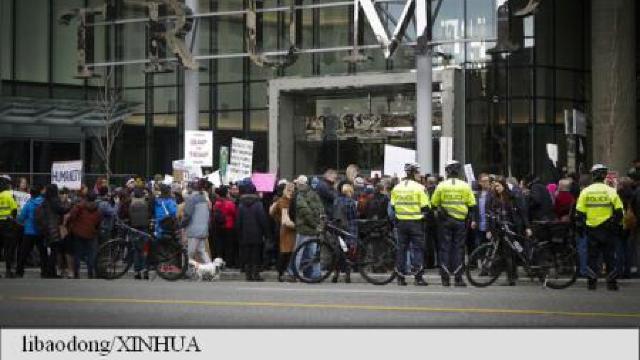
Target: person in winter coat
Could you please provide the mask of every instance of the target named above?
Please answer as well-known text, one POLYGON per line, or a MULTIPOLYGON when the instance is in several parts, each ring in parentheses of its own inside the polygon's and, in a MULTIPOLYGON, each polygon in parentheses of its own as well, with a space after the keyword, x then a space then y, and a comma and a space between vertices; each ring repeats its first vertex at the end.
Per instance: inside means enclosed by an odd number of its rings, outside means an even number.
POLYGON ((99 230, 99 240, 101 244, 108 241, 111 237, 118 211, 118 207, 115 203, 114 199, 110 195, 108 186, 102 186, 98 188, 98 194, 97 205, 103 217, 99 230))
POLYGON ((48 262, 48 256, 43 237, 35 222, 35 213, 37 208, 43 203, 44 199, 41 186, 32 186, 30 190, 31 197, 22 208, 17 220, 24 228, 24 232, 23 241, 19 250, 16 272, 17 277, 23 277, 25 264, 35 244, 37 248, 40 256, 40 274, 41 278, 46 277, 47 271, 46 265, 48 262))
POLYGON ((154 202, 154 215, 155 225, 154 234, 157 239, 165 235, 173 236, 176 229, 166 228, 173 222, 175 225, 175 220, 177 216, 177 204, 175 199, 171 195, 171 188, 166 185, 160 185, 160 193, 154 202))
MULTIPOLYGON (((524 205, 520 199, 511 193, 506 182, 503 178, 499 178, 494 182, 492 193, 488 200, 486 207, 486 212, 514 224, 516 232, 525 232, 528 237, 533 236, 529 224, 524 205)), ((503 252, 503 256, 506 262, 508 283, 509 286, 515 286, 516 267, 511 250, 508 246, 501 246, 500 248, 503 252)), ((488 233, 489 236, 496 235, 491 233, 491 229, 495 228, 493 220, 489 220, 488 233)))
POLYGON ((237 208, 235 202, 229 197, 229 188, 226 186, 222 186, 216 190, 217 198, 215 201, 213 213, 213 221, 215 228, 213 251, 216 257, 221 257, 226 263, 226 267, 235 268, 238 263, 238 244, 235 235, 234 227, 237 214, 237 208))
MULTIPOLYGON (((131 227, 142 232, 149 233, 150 222, 152 211, 150 207, 151 201, 146 197, 143 189, 135 188, 132 192, 132 198, 123 203, 121 207, 121 213, 125 213, 131 227)), ((149 279, 148 269, 145 269, 145 252, 144 254, 145 239, 140 237, 134 240, 134 246, 133 250, 135 278, 136 280, 145 279, 149 279), (141 274, 144 268, 144 275, 141 274)))
MULTIPOLYGON (((294 183, 287 183, 284 188, 282 195, 270 208, 270 214, 279 226, 279 253, 277 265, 278 279, 281 283, 285 280, 284 275, 285 270, 289 267, 292 252, 294 248, 296 232, 295 231, 295 223, 291 220, 289 211, 292 199, 294 195, 295 187, 294 183)), ((291 276, 289 281, 296 281, 291 276)), ((288 275, 292 276, 291 271, 288 275)))
POLYGON ((323 178, 319 180, 316 190, 317 194, 321 200, 324 207, 325 212, 328 218, 331 218, 332 214, 333 205, 338 193, 335 188, 335 186, 337 179, 337 172, 332 169, 327 169, 324 174, 323 178))
POLYGON ((185 229, 188 245, 188 253, 189 259, 202 263, 207 264, 212 261, 206 251, 206 244, 209 234, 209 223, 211 206, 208 197, 203 189, 204 183, 201 181, 193 185, 193 192, 185 199, 185 203, 182 221, 182 225, 185 229))
MULTIPOLYGON (((301 174, 294 182, 296 186, 298 193, 295 198, 295 206, 296 240, 295 249, 307 240, 318 238, 320 234, 320 229, 322 225, 322 219, 325 214, 325 209, 321 200, 317 193, 309 186, 307 177, 301 174)), ((313 245, 305 247, 306 252, 302 254, 293 260, 293 266, 297 266, 303 260, 309 259, 316 250, 313 245)), ((315 278, 320 276, 320 264, 314 264, 311 269, 308 269, 304 276, 310 278, 315 278)))
MULTIPOLYGON (((352 235, 352 237, 345 237, 344 240, 346 243, 348 257, 352 259, 354 258, 356 251, 358 232, 358 216, 357 203, 354 199, 354 189, 351 184, 345 182, 339 186, 340 195, 336 199, 334 203, 334 218, 338 227, 352 235)), ((338 280, 340 270, 345 272, 345 282, 350 283, 351 264, 347 263, 341 263, 332 280, 335 284, 338 280)))
POLYGON ((46 187, 43 204, 41 206, 42 220, 43 224, 42 228, 45 246, 52 250, 48 259, 47 270, 47 277, 59 277, 56 272, 56 259, 63 256, 64 251, 60 229, 64 215, 70 211, 70 207, 61 201, 57 185, 51 184, 46 187))
POLYGON ((255 187, 251 182, 240 184, 240 197, 237 217, 235 227, 240 248, 240 255, 245 268, 245 272, 247 281, 264 281, 259 274, 259 268, 264 240, 270 233, 268 223, 268 219, 260 198, 257 196, 255 187))
POLYGON ((526 198, 529 221, 547 221, 554 220, 554 212, 552 198, 546 186, 542 184, 538 178, 533 175, 530 175, 525 178, 524 183, 527 194, 526 198))
POLYGON ((81 259, 87 263, 88 275, 90 279, 94 277, 95 263, 94 264, 97 251, 98 243, 97 239, 99 230, 103 217, 96 202, 97 196, 93 193, 89 193, 87 197, 73 207, 69 215, 69 224, 72 237, 73 235, 75 260, 74 263, 74 278, 79 278, 79 268, 81 259))

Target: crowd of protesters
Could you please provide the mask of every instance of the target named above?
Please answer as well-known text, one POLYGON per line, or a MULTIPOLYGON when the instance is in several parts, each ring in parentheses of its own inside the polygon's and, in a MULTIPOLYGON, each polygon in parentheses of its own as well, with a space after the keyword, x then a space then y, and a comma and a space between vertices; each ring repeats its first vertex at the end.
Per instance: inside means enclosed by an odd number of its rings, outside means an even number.
MULTIPOLYGON (((202 263, 221 257, 229 268, 242 269, 248 281, 263 281, 259 271, 276 268, 279 281, 294 281, 291 255, 296 246, 307 240, 318 236, 323 219, 334 219, 347 232, 358 235, 358 219, 396 221, 390 194, 403 178, 363 176, 357 166, 351 164, 342 175, 330 168, 318 176, 299 175, 293 179, 278 179, 273 192, 259 193, 249 179, 217 187, 203 179, 185 184, 163 184, 161 176, 146 182, 141 176, 128 179, 122 187, 112 187, 103 177, 91 188, 84 186, 78 192, 59 188, 55 185, 29 185, 23 177, 14 182, 7 176, 0 177, 0 201, 14 193, 14 204, 3 204, 6 214, 0 214, 0 236, 6 268, 5 277, 23 277, 26 265, 39 266, 42 278, 79 278, 81 262, 85 262, 89 279, 94 277, 96 251, 101 244, 111 238, 118 218, 138 230, 156 237, 176 235, 187 246, 189 258, 202 263)), ((591 183, 590 175, 567 174, 552 182, 543 182, 533 174, 519 180, 482 172, 470 185, 474 195, 473 215, 465 219, 464 255, 468 254, 492 236, 486 214, 498 212, 509 218, 523 236, 545 236, 546 228, 536 228, 535 223, 542 221, 574 223, 576 203, 581 191, 591 183)), ((621 277, 638 277, 637 224, 636 214, 640 211, 640 162, 635 162, 626 177, 606 179, 608 185, 616 190, 624 205, 624 229, 615 240, 615 269, 621 277)), ((441 236, 446 223, 432 215, 424 221, 422 262, 425 269, 444 268, 441 236)), ((416 172, 411 175, 432 202, 438 187, 445 179, 435 175, 421 175, 416 172)), ((135 279, 149 279, 145 255, 149 251, 143 242, 134 248, 135 279)), ((585 234, 577 231, 580 275, 587 276, 587 240, 585 234)), ((508 284, 513 285, 517 275, 517 264, 508 264, 508 284)), ((355 246, 354 240, 347 239, 351 252, 355 246)), ((350 269, 345 269, 348 283, 350 269)))

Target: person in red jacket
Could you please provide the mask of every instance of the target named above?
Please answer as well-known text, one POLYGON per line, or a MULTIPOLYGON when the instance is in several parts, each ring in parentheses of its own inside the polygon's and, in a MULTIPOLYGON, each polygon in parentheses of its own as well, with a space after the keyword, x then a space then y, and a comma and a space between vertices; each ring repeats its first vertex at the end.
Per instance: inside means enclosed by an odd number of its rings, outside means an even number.
POLYGON ((74 263, 74 278, 78 278, 80 261, 84 260, 87 265, 89 278, 94 278, 95 260, 98 242, 97 242, 98 230, 102 220, 102 215, 97 205, 95 193, 90 192, 87 197, 73 207, 70 213, 68 222, 73 239, 75 260, 74 263))
POLYGON ((576 200, 571 192, 571 187, 572 183, 570 179, 564 179, 559 181, 558 192, 555 199, 554 209, 557 219, 561 221, 570 221, 570 216, 576 202, 576 200))
POLYGON ((234 233, 234 229, 236 218, 237 209, 235 204, 229 195, 229 188, 226 186, 222 186, 216 190, 217 197, 212 214, 215 231, 214 240, 215 238, 213 251, 215 258, 222 258, 226 263, 226 267, 235 268, 238 263, 238 244, 234 233))

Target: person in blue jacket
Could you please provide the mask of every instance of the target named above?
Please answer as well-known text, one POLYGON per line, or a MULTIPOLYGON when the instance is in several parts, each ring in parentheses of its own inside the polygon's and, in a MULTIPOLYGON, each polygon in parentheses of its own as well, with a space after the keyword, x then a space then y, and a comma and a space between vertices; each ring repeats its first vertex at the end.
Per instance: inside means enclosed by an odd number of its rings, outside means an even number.
POLYGON ((154 206, 154 210, 155 230, 154 234, 157 239, 165 235, 174 235, 170 233, 176 229, 167 229, 163 228, 162 224, 165 219, 170 218, 174 219, 173 223, 176 224, 177 208, 177 204, 175 199, 171 195, 171 188, 167 185, 161 185, 160 190, 160 196, 155 199, 154 206))
POLYGON ((24 235, 22 243, 19 249, 18 258, 18 262, 16 272, 16 277, 23 277, 25 264, 31 253, 34 245, 38 248, 40 259, 41 277, 46 277, 46 267, 49 262, 47 250, 44 242, 44 238, 38 228, 35 220, 36 210, 44 201, 42 194, 43 186, 35 185, 30 188, 30 193, 31 197, 22 208, 17 220, 24 228, 24 235))

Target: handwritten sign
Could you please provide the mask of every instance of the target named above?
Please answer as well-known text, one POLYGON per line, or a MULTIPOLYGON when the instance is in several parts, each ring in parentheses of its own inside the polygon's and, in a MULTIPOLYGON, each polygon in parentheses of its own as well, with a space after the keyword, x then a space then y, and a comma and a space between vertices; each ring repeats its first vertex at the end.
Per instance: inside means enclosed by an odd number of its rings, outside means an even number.
POLYGON ((246 178, 250 178, 252 173, 253 141, 236 138, 232 138, 231 152, 230 159, 230 163, 227 167, 227 177, 229 181, 233 182, 241 180, 246 178))
POLYGON ((80 190, 82 182, 82 172, 83 164, 81 160, 76 161, 54 162, 53 161, 51 173, 51 183, 56 185, 60 188, 66 188, 70 190, 80 190))
POLYGON ((276 175, 267 173, 253 173, 251 178, 252 182, 255 186, 258 192, 273 192, 276 180, 276 175))
POLYGON ((467 181, 467 182, 471 183, 476 181, 476 180, 472 164, 465 164, 464 167, 465 174, 467 181))
POLYGON ((185 130, 185 160, 187 163, 202 167, 213 167, 213 135, 212 131, 201 131, 185 130))

